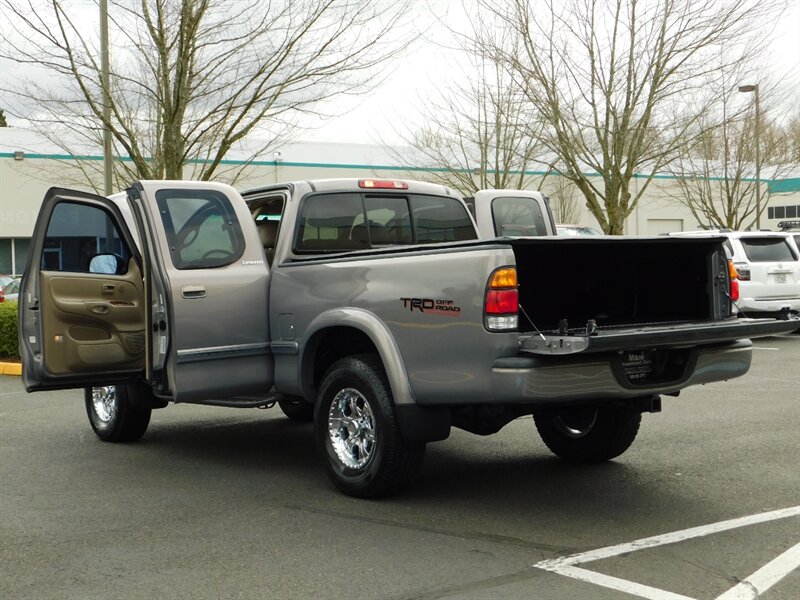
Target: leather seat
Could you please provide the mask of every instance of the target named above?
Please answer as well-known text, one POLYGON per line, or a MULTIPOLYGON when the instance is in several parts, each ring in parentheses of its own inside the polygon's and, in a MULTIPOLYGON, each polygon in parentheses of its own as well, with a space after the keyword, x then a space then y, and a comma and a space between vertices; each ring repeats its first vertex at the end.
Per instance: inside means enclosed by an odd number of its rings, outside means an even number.
POLYGON ((265 253, 268 265, 271 265, 274 257, 275 247, 279 226, 279 221, 267 220, 261 220, 256 222, 258 232, 260 237, 261 243, 265 250, 265 253))
POLYGON ((361 224, 356 225, 351 229, 350 238, 356 245, 364 248, 373 247, 380 245, 386 245, 392 243, 389 231, 385 226, 373 221, 368 221, 367 225, 361 224), (369 232, 367 230, 368 226, 369 232))

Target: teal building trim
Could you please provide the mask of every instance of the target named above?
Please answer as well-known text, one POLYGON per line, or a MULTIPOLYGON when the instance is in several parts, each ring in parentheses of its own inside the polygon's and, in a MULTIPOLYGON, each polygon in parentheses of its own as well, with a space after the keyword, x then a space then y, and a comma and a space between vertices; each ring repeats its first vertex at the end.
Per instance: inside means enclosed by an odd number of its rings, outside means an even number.
MULTIPOLYGON (((240 166, 245 165, 275 167, 303 167, 307 168, 413 172, 446 173, 451 169, 439 167, 425 167, 406 165, 383 165, 307 162, 224 159, 219 162, 223 165, 240 166)), ((103 161, 103 156, 90 155, 50 154, 24 153, 24 160, 97 161, 103 161)), ((773 180, 762 178, 761 181, 768 183, 769 194, 800 191, 800 178, 773 180)), ((670 180, 681 179, 681 177, 673 174, 651 174, 633 174, 634 179, 670 180)), ((544 176, 553 172, 534 170, 514 170, 509 173, 513 175, 544 176)), ((16 153, 10 152, 0 152, 0 158, 14 158, 16 153)), ((131 157, 121 156, 113 159, 125 162, 132 162, 131 157)), ((202 164, 207 161, 199 159, 187 161, 191 164, 202 164)), ((723 177, 702 178, 711 181, 723 181, 723 177)), ((583 174, 590 177, 599 177, 600 173, 592 172, 583 174)), ((755 178, 742 178, 742 181, 752 182, 755 178)), ((460 169, 459 172, 468 172, 468 169, 460 169)), ((488 173, 496 173, 491 168, 488 173)))
POLYGON ((770 194, 800 192, 800 177, 795 178, 789 178, 778 180, 773 180, 768 182, 768 189, 770 194))

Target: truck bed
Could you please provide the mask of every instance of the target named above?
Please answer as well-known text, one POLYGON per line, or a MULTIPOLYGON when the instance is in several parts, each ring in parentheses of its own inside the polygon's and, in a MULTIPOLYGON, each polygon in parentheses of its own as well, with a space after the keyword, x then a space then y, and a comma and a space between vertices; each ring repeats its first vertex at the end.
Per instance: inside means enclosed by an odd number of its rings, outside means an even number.
POLYGON ((673 239, 592 237, 588 238, 530 238, 511 240, 517 263, 519 281, 520 303, 524 312, 520 317, 520 330, 562 334, 623 328, 714 321, 729 315, 727 260, 719 239, 695 239, 676 245, 673 239))

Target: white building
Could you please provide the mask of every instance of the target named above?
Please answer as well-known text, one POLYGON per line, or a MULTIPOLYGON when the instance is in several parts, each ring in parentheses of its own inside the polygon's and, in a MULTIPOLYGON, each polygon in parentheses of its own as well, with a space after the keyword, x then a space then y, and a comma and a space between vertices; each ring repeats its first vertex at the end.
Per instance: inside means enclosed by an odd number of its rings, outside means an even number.
MULTIPOLYGON (((91 154, 78 157, 59 153, 52 144, 31 132, 14 128, 0 128, 0 273, 21 273, 24 269, 31 236, 42 199, 49 187, 68 187, 91 190, 84 173, 87 169, 100 174, 102 156, 91 154)), ((284 145, 268 156, 253 161, 231 155, 219 172, 219 180, 229 181, 236 175, 235 186, 245 189, 280 181, 320 178, 344 177, 429 178, 437 169, 401 164, 384 147, 377 145, 321 143, 304 142, 284 145)), ((701 228, 688 209, 677 203, 673 196, 678 191, 673 176, 658 176, 648 187, 640 203, 626 222, 626 235, 648 235, 701 228)), ((768 208, 761 221, 762 228, 776 229, 779 221, 800 219, 800 178, 777 181, 767 181, 764 200, 768 208)), ((596 226, 595 220, 583 206, 578 193, 578 224, 596 226)), ((559 183, 551 175, 542 186, 544 193, 551 193, 559 183)), ((538 187, 543 173, 531 172, 531 187, 538 187)), ((642 180, 634 179, 634 193, 642 180)))

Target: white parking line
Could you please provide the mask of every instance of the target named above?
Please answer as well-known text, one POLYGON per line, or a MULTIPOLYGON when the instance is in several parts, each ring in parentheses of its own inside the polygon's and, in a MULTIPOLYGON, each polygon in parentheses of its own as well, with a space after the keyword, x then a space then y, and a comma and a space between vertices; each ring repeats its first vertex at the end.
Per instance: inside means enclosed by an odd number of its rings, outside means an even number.
MULTIPOLYGON (((532 566, 569 577, 652 600, 668 599, 673 600, 690 600, 688 597, 620 578, 614 577, 577 567, 575 565, 609 558, 639 550, 670 544, 751 525, 786 518, 800 516, 800 505, 790 508, 782 509, 719 522, 646 538, 564 557, 542 561, 532 566)), ((753 598, 800 566, 800 543, 785 552, 722 595, 718 600, 731 600, 743 598, 753 598)))
POLYGON ((792 571, 800 566, 800 542, 766 565, 717 598, 717 600, 752 600, 762 594, 792 571))
POLYGON ((767 347, 761 347, 753 346, 752 349, 755 350, 763 350, 776 351, 780 350, 779 348, 767 347))
POLYGON ((566 566, 550 570, 556 573, 569 577, 651 600, 695 600, 693 598, 635 582, 572 566, 566 566))

